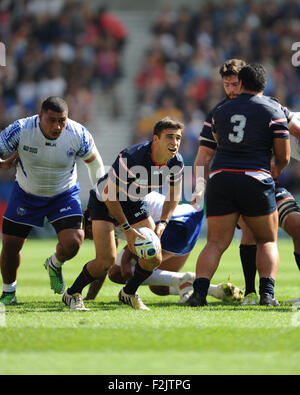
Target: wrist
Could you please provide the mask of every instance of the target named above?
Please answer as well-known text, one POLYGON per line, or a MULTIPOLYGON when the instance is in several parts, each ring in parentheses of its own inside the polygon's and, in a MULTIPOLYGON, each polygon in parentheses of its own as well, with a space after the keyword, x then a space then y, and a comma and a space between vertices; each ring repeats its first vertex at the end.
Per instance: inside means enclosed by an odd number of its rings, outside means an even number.
POLYGON ((127 222, 124 223, 120 225, 121 229, 125 232, 129 231, 131 228, 130 224, 127 222))
POLYGON ((168 224, 170 222, 164 219, 163 219, 159 221, 158 224, 162 224, 165 225, 165 228, 168 224))

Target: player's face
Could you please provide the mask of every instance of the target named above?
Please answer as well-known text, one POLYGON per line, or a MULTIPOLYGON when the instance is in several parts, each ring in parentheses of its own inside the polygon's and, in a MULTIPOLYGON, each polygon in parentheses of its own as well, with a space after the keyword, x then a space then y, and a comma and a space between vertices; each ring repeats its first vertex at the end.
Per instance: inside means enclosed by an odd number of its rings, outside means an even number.
POLYGON ((39 114, 40 122, 40 126, 45 137, 49 138, 50 139, 57 139, 62 133, 66 125, 67 121, 67 115, 68 117, 67 111, 61 112, 61 113, 50 110, 45 111, 47 112, 42 112, 39 114))
POLYGON ((174 158, 179 149, 182 137, 182 132, 180 129, 176 130, 172 129, 166 129, 161 132, 161 133, 160 137, 155 136, 158 140, 161 155, 168 159, 174 158))
POLYGON ((241 83, 236 75, 232 75, 230 76, 224 76, 223 79, 223 85, 225 92, 226 95, 228 99, 232 99, 237 97, 239 95, 241 87, 241 83))

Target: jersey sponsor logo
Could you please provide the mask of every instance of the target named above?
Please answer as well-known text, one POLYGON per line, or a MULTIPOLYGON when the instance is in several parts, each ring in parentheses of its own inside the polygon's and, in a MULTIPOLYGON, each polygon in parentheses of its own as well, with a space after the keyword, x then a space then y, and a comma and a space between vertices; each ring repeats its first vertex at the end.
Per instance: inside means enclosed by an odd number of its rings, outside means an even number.
POLYGON ((25 145, 23 146, 23 150, 31 153, 37 154, 38 150, 38 148, 32 147, 25 145))
POLYGON ((70 147, 67 152, 67 156, 70 157, 75 155, 75 152, 73 148, 71 147, 70 147))
POLYGON ((59 212, 62 212, 60 213, 64 212, 72 210, 73 209, 69 206, 65 207, 64 207, 59 210, 59 212))
POLYGON ((47 143, 46 141, 45 146, 56 147, 56 143, 48 142, 47 143))
POLYGON ((26 213, 26 209, 23 207, 18 207, 16 211, 16 214, 20 216, 24 216, 26 213))

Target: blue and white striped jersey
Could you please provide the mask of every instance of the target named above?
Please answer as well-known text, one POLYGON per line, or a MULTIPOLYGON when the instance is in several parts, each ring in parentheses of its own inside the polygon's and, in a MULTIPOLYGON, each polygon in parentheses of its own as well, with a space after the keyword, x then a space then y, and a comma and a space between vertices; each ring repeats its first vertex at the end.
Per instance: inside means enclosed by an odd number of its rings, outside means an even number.
POLYGON ((39 119, 39 115, 34 116, 20 119, 11 124, 0 133, 0 154, 4 156, 10 153, 18 152, 19 156, 19 161, 16 174, 16 180, 21 188, 26 192, 37 196, 46 197, 52 197, 66 191, 76 184, 77 178, 76 157, 84 158, 89 156, 91 150, 94 144, 93 138, 87 129, 80 124, 68 118, 65 129, 58 139, 52 140, 45 137, 40 128, 39 119))

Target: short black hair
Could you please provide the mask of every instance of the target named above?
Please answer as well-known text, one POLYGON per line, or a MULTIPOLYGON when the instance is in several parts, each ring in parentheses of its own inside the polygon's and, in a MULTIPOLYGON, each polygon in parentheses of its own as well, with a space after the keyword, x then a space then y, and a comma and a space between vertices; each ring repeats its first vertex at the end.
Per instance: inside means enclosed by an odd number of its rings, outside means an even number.
POLYGON ((65 111, 68 111, 68 106, 65 100, 60 97, 56 96, 50 96, 42 103, 41 110, 43 112, 45 112, 49 110, 56 112, 61 113, 65 111))
POLYGON ((245 66, 239 71, 238 76, 239 79, 242 83, 242 87, 249 91, 256 92, 261 92, 265 89, 267 81, 267 74, 266 70, 262 64, 258 63, 252 63, 245 66))
POLYGON ((160 137, 162 131, 166 129, 172 129, 176 130, 180 129, 182 132, 184 128, 184 126, 180 121, 176 120, 173 119, 169 117, 165 117, 157 122, 154 126, 153 133, 153 135, 158 135, 156 136, 160 137))

